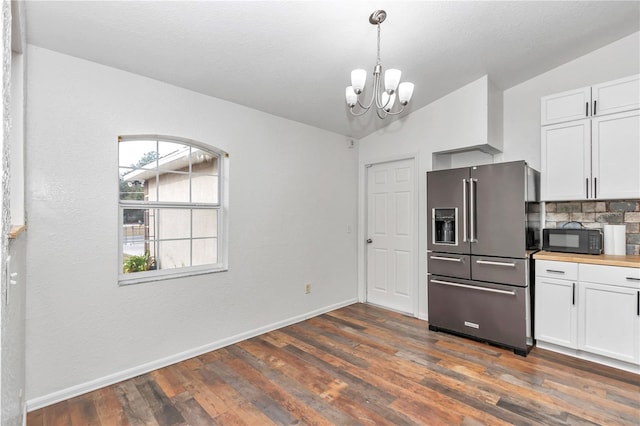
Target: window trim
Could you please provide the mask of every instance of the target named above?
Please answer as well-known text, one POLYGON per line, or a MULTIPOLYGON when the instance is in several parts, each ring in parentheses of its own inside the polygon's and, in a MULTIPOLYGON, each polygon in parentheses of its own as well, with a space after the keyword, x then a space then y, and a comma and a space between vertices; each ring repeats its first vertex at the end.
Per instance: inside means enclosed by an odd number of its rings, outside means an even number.
MULTIPOLYGON (((202 149, 218 156, 218 203, 205 203, 208 207, 212 204, 217 205, 217 250, 218 262, 214 265, 203 265, 161 270, 138 272, 134 274, 126 274, 122 273, 123 257, 123 210, 134 206, 139 207, 142 203, 120 200, 120 190, 117 191, 118 227, 118 253, 117 258, 118 286, 165 280, 198 275, 222 272, 228 271, 228 235, 229 227, 228 222, 229 154, 219 148, 194 140, 180 137, 164 135, 144 134, 140 135, 118 135, 118 143, 136 141, 149 141, 178 143, 202 149)), ((145 208, 196 208, 204 203, 181 203, 165 202, 160 204, 152 203, 145 203, 145 208)), ((116 170, 118 175, 117 183, 119 181, 120 175, 119 144, 118 146, 118 157, 116 170)))

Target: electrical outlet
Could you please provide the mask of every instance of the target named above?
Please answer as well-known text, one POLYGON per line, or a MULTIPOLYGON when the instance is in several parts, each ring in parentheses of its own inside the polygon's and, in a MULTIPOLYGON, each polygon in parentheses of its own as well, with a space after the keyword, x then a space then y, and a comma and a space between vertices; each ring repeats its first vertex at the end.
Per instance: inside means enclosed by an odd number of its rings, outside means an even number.
POLYGON ((305 294, 310 294, 311 292, 311 284, 309 283, 308 282, 305 286, 305 294))

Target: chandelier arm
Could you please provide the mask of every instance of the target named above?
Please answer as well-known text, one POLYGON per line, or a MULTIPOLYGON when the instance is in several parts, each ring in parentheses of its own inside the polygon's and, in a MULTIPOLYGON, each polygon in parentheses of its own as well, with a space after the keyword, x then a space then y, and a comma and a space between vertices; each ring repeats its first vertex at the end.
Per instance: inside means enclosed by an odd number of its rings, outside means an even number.
POLYGON ((384 109, 376 108, 376 113, 379 118, 382 119, 386 118, 387 114, 388 114, 384 109), (381 112, 383 113, 381 116, 381 112))
POLYGON ((393 112, 386 111, 386 114, 389 115, 397 115, 403 112, 405 108, 404 104, 401 109, 399 111, 393 112))
POLYGON ((374 84, 373 82, 374 96, 376 101, 376 105, 378 109, 381 109, 385 107, 388 102, 383 104, 382 101, 382 80, 380 76, 380 74, 374 74, 374 84))
POLYGON ((368 111, 371 107, 373 103, 374 97, 373 95, 368 105, 367 106, 363 105, 360 101, 360 97, 357 98, 357 103, 361 108, 366 110, 368 111))
POLYGON ((360 112, 358 113, 354 112, 354 108, 353 107, 349 109, 350 113, 354 116, 361 116, 368 112, 370 110, 368 109, 364 109, 360 112))

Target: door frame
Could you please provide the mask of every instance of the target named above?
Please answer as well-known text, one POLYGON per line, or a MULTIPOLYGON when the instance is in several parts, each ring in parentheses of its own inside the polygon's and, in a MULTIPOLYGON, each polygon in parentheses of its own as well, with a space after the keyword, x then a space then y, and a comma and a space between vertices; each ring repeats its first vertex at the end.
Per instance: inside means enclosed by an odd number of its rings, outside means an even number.
POLYGON ((367 303, 367 246, 366 242, 368 231, 368 178, 368 170, 371 166, 402 161, 411 160, 414 172, 413 183, 414 194, 413 205, 414 216, 412 225, 415 237, 413 244, 413 258, 412 309, 410 313, 415 317, 419 317, 420 285, 420 254, 419 249, 423 231, 420 222, 421 212, 419 208, 420 198, 420 178, 423 174, 419 166, 419 153, 408 154, 360 162, 359 169, 358 232, 358 302, 367 303))

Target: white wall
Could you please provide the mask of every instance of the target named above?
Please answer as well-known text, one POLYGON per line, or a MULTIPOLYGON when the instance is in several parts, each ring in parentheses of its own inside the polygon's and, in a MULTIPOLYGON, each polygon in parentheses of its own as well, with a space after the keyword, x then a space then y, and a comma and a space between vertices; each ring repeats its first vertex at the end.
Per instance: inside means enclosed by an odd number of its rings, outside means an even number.
POLYGON ((355 228, 357 217, 357 149, 348 149, 345 137, 131 74, 29 45, 27 132, 28 305, 27 310, 27 398, 32 409, 250 335, 356 301, 356 233, 347 233, 347 224, 355 228), (193 139, 216 146, 230 153, 230 251, 228 272, 121 287, 117 286, 117 136, 123 134, 165 134, 193 139), (312 283, 312 294, 304 294, 304 283, 312 283))
MULTIPOLYGON (((22 3, 3 1, 3 25, 8 25, 11 21, 11 41, 3 36, 3 98, 5 102, 3 107, 2 168, 8 175, 8 179, 2 181, 2 227, 3 231, 1 268, 2 290, 0 300, 0 416, 0 423, 4 426, 19 426, 23 424, 24 405, 23 392, 25 385, 25 314, 26 292, 26 266, 25 262, 26 238, 24 232, 15 239, 9 239, 6 234, 11 224, 18 225, 24 223, 22 159, 24 102, 24 55, 10 50, 10 45, 19 51, 24 45, 24 16, 22 3), (15 286, 8 282, 6 273, 17 273, 15 286), (5 272, 7 254, 12 258, 8 264, 10 270, 5 272), (7 91, 9 80, 11 84, 10 92, 7 91)), ((6 32, 0 31, 5 36, 6 32)))
MULTIPOLYGON (((485 79, 479 79, 416 111, 385 128, 359 141, 360 232, 359 279, 359 296, 364 299, 364 264, 365 248, 362 242, 366 239, 364 227, 365 219, 364 184, 365 164, 399 158, 416 157, 419 165, 418 172, 421 176, 418 187, 419 205, 419 263, 417 271, 419 292, 419 318, 427 318, 426 271, 426 172, 432 169, 432 154, 436 152, 487 143, 478 136, 486 134, 487 112, 485 79)), ((477 150, 451 155, 450 167, 457 167, 494 162, 525 160, 535 169, 540 169, 540 96, 607 81, 640 72, 640 32, 629 36, 507 90, 503 94, 503 152, 491 156, 477 150)))
POLYGON ((496 157, 496 161, 508 161, 526 159, 534 169, 540 170, 540 97, 547 95, 600 83, 635 74, 640 73, 640 31, 529 80, 504 92, 504 153, 496 157))

